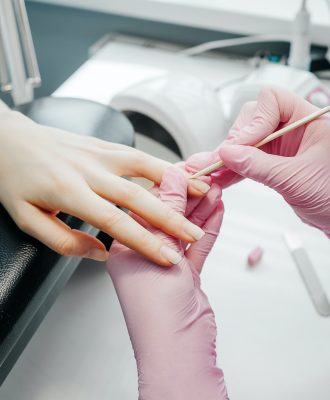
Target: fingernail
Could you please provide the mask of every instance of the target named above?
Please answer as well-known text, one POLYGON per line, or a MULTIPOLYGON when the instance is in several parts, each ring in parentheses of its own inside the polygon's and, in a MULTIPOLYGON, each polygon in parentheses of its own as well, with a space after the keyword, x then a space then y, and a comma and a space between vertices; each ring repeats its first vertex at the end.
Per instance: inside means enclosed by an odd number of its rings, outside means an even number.
POLYGON ((197 240, 201 239, 205 234, 205 233, 201 228, 196 225, 191 223, 192 222, 186 221, 183 227, 184 232, 186 233, 194 239, 197 240))
POLYGON ((167 260, 171 263, 173 264, 177 264, 181 261, 183 257, 178 253, 169 247, 167 246, 162 246, 160 250, 160 254, 167 260))
POLYGON ((201 180, 197 179, 191 179, 190 181, 190 185, 192 186, 198 191, 203 192, 201 193, 205 194, 210 190, 210 186, 206 183, 201 180))
POLYGON ((108 258, 108 253, 107 251, 96 248, 95 249, 91 249, 85 254, 85 258, 94 259, 92 260, 101 261, 106 261, 108 258))

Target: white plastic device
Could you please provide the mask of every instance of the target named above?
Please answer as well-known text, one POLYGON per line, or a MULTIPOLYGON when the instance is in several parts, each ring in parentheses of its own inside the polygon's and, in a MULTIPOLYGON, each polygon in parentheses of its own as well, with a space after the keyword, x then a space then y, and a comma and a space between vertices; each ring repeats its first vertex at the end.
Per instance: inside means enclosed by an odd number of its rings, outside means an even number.
POLYGON ((128 88, 117 94, 111 101, 111 105, 121 111, 128 111, 137 112, 149 117, 158 123, 170 134, 177 144, 184 158, 196 152, 213 150, 227 136, 228 128, 234 121, 243 105, 248 101, 256 100, 262 87, 269 85, 276 85, 290 90, 300 95, 318 107, 322 108, 330 104, 330 94, 324 86, 315 75, 309 72, 277 64, 267 64, 250 73, 247 78, 220 91, 218 93, 201 79, 189 74, 171 73, 144 81, 128 88))
POLYGON ((227 133, 226 126, 221 104, 214 89, 208 86, 206 82, 192 75, 169 73, 166 75, 148 80, 133 86, 116 95, 111 101, 111 105, 118 110, 125 112, 129 111, 141 113, 149 117, 161 125, 172 137, 176 142, 184 158, 196 152, 212 150, 224 139, 227 133))
POLYGON ((292 41, 291 39, 290 53, 288 61, 289 65, 292 67, 304 70, 309 70, 311 58, 310 53, 310 13, 306 6, 306 0, 302 0, 301 8, 300 8, 295 17, 293 24, 292 41))
MULTIPOLYGON (((296 93, 320 108, 330 105, 330 96, 329 92, 322 83, 313 73, 277 64, 266 64, 253 72, 243 81, 239 82, 231 88, 231 99, 227 93, 226 100, 231 102, 230 115, 228 123, 231 124, 238 114, 244 102, 256 100, 262 87, 269 85, 273 85, 285 88, 296 93)), ((220 92, 219 94, 220 98, 224 94, 220 92)))

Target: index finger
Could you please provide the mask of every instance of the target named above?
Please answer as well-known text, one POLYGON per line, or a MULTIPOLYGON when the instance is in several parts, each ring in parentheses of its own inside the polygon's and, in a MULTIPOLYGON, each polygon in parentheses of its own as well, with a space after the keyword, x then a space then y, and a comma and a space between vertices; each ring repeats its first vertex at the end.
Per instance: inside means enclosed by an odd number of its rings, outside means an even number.
POLYGON ((249 102, 243 107, 236 121, 230 131, 229 135, 224 144, 236 144, 253 145, 261 140, 273 132, 278 129, 279 125, 284 126, 303 117, 316 110, 317 108, 298 95, 285 89, 273 86, 263 87, 258 96, 257 102, 249 102))

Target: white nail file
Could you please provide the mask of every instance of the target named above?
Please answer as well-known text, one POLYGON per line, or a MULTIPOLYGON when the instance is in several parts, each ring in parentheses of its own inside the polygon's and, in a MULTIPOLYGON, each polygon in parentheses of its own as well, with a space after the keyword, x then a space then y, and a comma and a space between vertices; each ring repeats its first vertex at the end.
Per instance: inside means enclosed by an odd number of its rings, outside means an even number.
POLYGON ((290 232, 284 233, 284 238, 285 242, 288 247, 297 267, 301 277, 303 281, 315 308, 320 315, 326 317, 330 316, 330 304, 324 289, 321 284, 320 280, 310 259, 307 253, 304 248, 302 243, 298 237, 290 232))

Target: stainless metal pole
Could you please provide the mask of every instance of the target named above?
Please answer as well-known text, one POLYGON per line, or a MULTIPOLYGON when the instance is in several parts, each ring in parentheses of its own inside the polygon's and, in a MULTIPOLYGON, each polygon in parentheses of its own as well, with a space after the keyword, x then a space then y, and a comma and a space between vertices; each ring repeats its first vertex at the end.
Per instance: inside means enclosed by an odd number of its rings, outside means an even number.
POLYGON ((10 79, 10 75, 6 61, 4 50, 3 40, 0 31, 0 90, 4 92, 8 92, 8 91, 12 90, 12 87, 10 79))
POLYGON ((15 105, 23 104, 33 100, 33 87, 40 85, 40 76, 36 58, 31 34, 25 7, 24 2, 20 0, 0 0, 0 34, 2 41, 2 55, 1 60, 2 68, 2 81, 6 83, 5 87, 9 88, 15 105))
POLYGON ((28 80, 34 87, 38 87, 41 83, 41 79, 34 46, 31 32, 24 0, 12 0, 13 2, 15 14, 16 16, 18 29, 20 33, 21 43, 23 54, 24 56, 28 74, 28 80))

